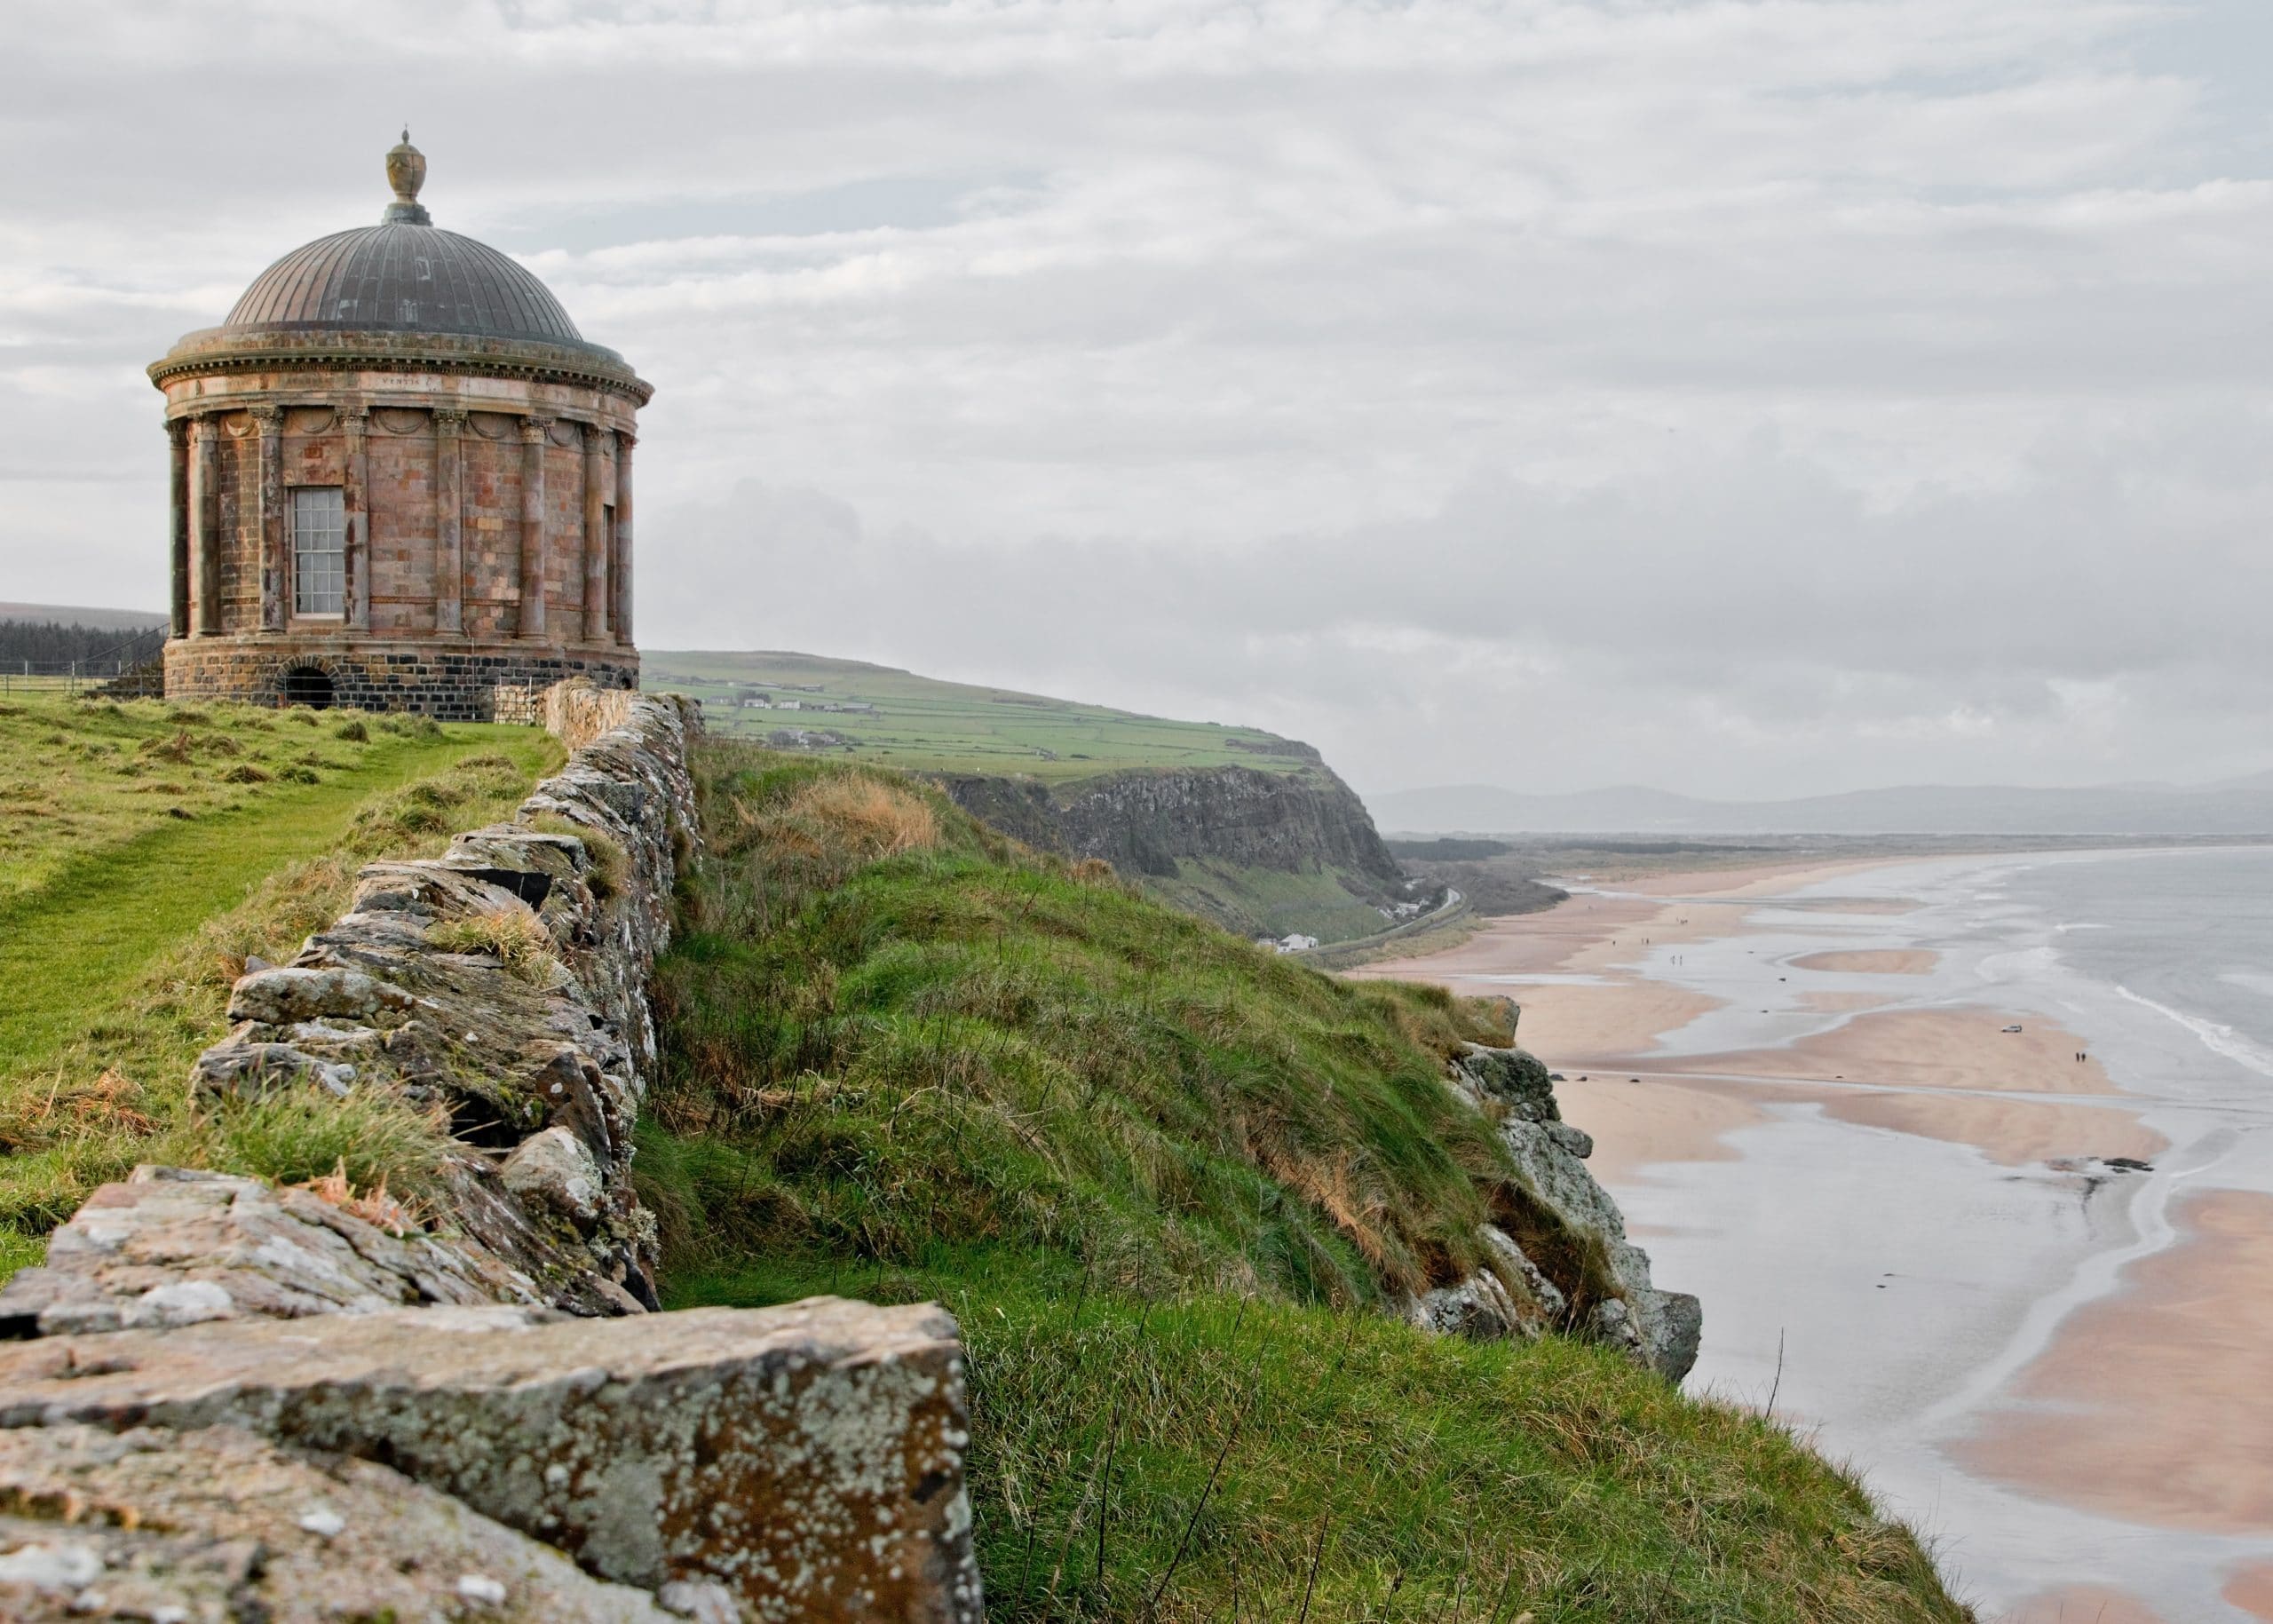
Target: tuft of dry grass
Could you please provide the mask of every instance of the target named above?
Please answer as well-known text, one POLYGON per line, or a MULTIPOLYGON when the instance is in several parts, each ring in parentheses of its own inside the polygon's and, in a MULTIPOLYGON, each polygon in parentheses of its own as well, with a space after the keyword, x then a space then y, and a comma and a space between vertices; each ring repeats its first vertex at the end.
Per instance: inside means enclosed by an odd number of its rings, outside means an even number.
POLYGON ((383 1171, 376 1186, 359 1192, 351 1177, 344 1154, 336 1161, 332 1171, 297 1185, 330 1204, 400 1238, 418 1228, 424 1221, 423 1203, 405 1203, 389 1192, 388 1175, 383 1171))
POLYGON ((427 940, 447 951, 463 954, 485 954, 498 959, 508 970, 535 986, 551 986, 563 970, 552 950, 555 945, 550 931, 533 910, 519 903, 438 923, 427 931, 427 940))
POLYGON ((939 844, 939 831, 932 809, 909 788, 878 776, 863 774, 819 779, 800 788, 780 812, 772 813, 788 832, 796 831, 865 863, 912 852, 934 850, 939 844))
POLYGON ((583 878, 596 898, 604 901, 623 894, 630 882, 630 861, 622 844, 606 832, 556 813, 545 813, 536 816, 527 826, 546 833, 568 836, 579 841, 587 852, 588 866, 583 878))

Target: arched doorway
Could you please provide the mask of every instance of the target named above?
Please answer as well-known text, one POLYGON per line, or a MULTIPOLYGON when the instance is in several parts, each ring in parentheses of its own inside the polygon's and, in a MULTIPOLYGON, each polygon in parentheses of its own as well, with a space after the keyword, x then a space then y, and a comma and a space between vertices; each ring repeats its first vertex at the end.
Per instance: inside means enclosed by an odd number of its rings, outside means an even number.
POLYGON ((335 691, 331 676, 320 668, 313 666, 296 666, 286 670, 281 680, 281 699, 286 705, 301 706, 320 709, 330 708, 335 702, 335 691))

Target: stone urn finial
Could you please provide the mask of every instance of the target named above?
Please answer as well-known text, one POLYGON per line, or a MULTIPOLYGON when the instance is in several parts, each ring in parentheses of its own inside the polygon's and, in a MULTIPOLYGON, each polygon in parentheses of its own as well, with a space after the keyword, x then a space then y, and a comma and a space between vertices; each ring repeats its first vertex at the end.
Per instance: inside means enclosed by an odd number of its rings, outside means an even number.
POLYGON ((416 200, 426 173, 425 155, 410 144, 407 125, 400 142, 386 153, 385 160, 386 175, 395 197, 383 213, 382 224, 432 225, 430 214, 416 200))

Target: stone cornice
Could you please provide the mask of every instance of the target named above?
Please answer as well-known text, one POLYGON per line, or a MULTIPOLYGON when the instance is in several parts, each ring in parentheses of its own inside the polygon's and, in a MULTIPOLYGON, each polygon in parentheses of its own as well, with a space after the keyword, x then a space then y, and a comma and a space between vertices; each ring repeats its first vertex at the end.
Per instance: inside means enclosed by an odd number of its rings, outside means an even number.
POLYGON ((405 330, 275 328, 212 328, 186 336, 167 356, 147 368, 154 384, 161 388, 181 376, 284 368, 331 368, 411 372, 432 371, 567 383, 598 389, 628 400, 636 408, 646 404, 653 390, 613 352, 598 345, 573 345, 527 339, 405 330))

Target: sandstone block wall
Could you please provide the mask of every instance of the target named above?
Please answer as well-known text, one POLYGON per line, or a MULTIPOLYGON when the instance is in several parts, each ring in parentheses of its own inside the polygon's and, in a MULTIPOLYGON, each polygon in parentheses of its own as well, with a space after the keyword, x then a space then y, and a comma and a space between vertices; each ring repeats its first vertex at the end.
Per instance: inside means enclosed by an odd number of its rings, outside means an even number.
POLYGON ((962 1485, 963 1373, 953 1322, 935 1309, 885 1310, 824 1299, 784 1309, 656 1315, 654 1230, 630 1181, 633 1131, 657 1050, 645 983, 670 930, 672 886, 698 843, 686 752, 691 706, 570 683, 533 704, 574 753, 506 822, 460 835, 438 860, 367 866, 348 910, 287 965, 254 969, 233 988, 230 1035, 198 1058, 192 1084, 210 1095, 382 1090, 447 1111, 460 1133, 438 1210, 391 1226, 311 1191, 194 1169, 148 1168, 98 1192, 51 1238, 48 1260, 0 1288, 0 1617, 86 1616, 131 1595, 146 1618, 333 1618, 333 1573, 378 1616, 559 1619, 978 1620, 981 1607, 962 1485), (219 1472, 242 1473, 270 1499, 226 1491, 219 1472), (281 1559, 238 1560, 248 1540, 281 1559), (417 1487, 390 1498, 391 1474, 417 1487))
POLYGON ((519 644, 428 640, 384 640, 302 633, 285 645, 256 636, 205 638, 170 642, 163 652, 165 692, 177 700, 210 699, 273 704, 283 695, 288 672, 320 670, 331 681, 334 704, 367 709, 414 711, 447 721, 528 720, 510 697, 501 713, 498 688, 511 688, 526 694, 580 678, 603 687, 633 690, 638 683, 639 659, 630 649, 563 653, 519 644))

